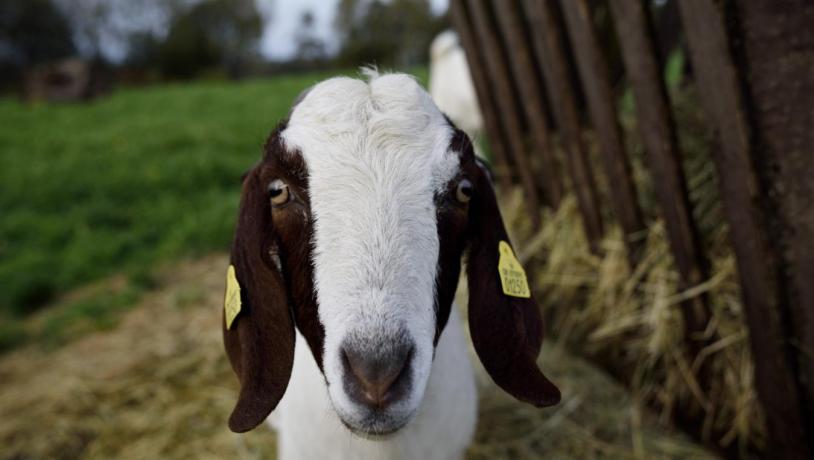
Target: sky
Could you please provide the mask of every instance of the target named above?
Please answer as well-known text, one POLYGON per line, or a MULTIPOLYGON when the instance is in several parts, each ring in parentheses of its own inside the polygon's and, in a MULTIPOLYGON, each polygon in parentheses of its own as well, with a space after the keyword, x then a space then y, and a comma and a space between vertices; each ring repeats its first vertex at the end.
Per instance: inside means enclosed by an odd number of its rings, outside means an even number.
MULTIPOLYGON (((149 31, 158 36, 166 34, 169 24, 168 6, 165 0, 141 0, 137 2, 126 0, 55 0, 56 4, 67 12, 76 30, 87 30, 86 24, 94 24, 93 13, 101 4, 115 5, 107 19, 111 30, 103 27, 98 33, 101 38, 101 50, 104 56, 114 62, 120 62, 127 56, 127 40, 113 31, 129 33, 144 31, 149 31)), ((338 48, 333 30, 333 22, 339 0, 254 0, 265 23, 263 34, 260 43, 260 53, 266 58, 272 60, 284 60, 294 57, 296 44, 294 39, 302 14, 310 10, 315 16, 315 33, 326 45, 327 52, 335 52, 338 48)), ((80 32, 76 37, 81 51, 89 55, 96 51, 91 47, 95 41, 87 41, 80 32)), ((430 0, 434 13, 441 14, 447 9, 448 0, 430 0)), ((180 0, 189 5, 198 3, 204 0, 180 0)))
MULTIPOLYGON (((309 10, 315 14, 315 34, 326 43, 328 51, 336 51, 336 45, 333 30, 333 20, 338 0, 276 0, 274 7, 274 20, 265 28, 261 42, 261 52, 265 57, 275 60, 282 60, 292 57, 295 50, 294 38, 302 13, 309 10)), ((448 0, 430 0, 435 13, 441 13, 445 11, 448 5, 448 0)), ((267 10, 267 0, 256 0, 261 11, 267 10)))

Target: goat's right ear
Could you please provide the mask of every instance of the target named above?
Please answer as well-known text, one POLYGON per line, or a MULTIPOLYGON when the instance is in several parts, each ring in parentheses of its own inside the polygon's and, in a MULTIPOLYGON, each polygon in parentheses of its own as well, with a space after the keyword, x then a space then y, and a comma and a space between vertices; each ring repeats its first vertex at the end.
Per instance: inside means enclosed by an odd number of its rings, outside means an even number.
POLYGON ((270 251, 275 249, 276 241, 269 200, 260 176, 261 166, 257 166, 249 172, 244 181, 239 213, 231 254, 231 263, 227 277, 227 289, 223 321, 224 342, 228 357, 241 385, 239 399, 229 419, 229 428, 235 432, 247 432, 263 422, 279 402, 286 390, 292 372, 295 339, 294 324, 289 308, 283 275, 270 257, 270 251))

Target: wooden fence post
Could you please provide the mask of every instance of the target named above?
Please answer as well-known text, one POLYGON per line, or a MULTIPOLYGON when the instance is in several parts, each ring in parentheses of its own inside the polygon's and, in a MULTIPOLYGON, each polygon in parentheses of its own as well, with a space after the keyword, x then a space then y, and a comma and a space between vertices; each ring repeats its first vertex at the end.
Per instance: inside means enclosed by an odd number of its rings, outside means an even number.
MULTIPOLYGON (((666 90, 656 54, 651 24, 648 12, 642 0, 610 0, 610 5, 621 47, 628 78, 636 101, 637 122, 648 157, 648 164, 654 178, 655 191, 665 222, 672 253, 681 277, 681 287, 685 289, 697 285, 708 277, 708 263, 703 253, 697 229, 693 219, 685 178, 680 158, 677 139, 666 90)), ((686 334, 691 357, 695 357, 707 341, 701 339, 709 321, 710 315, 703 297, 696 297, 682 303, 686 334)))
POLYGON ((597 251, 599 242, 604 234, 597 192, 592 170, 581 134, 581 128, 575 98, 568 73, 568 68, 559 34, 559 27, 551 15, 550 6, 545 0, 524 0, 524 4, 531 31, 532 42, 548 88, 548 93, 566 153, 567 162, 583 220, 587 237, 593 250, 597 251))
POLYGON ((617 119, 616 106, 608 74, 607 63, 598 42, 586 0, 559 0, 564 14, 569 35, 594 128, 596 132, 609 186, 609 193, 615 212, 624 233, 631 265, 635 265, 644 242, 642 236, 645 226, 630 166, 625 150, 620 127, 617 119))
POLYGON ((801 413, 801 400, 796 380, 785 323, 785 306, 778 275, 779 263, 768 228, 768 218, 763 211, 761 187, 754 161, 746 107, 741 96, 742 83, 730 52, 731 46, 727 36, 725 17, 714 0, 697 0, 679 3, 695 73, 697 86, 703 108, 721 138, 720 147, 713 151, 732 243, 737 259, 740 282, 755 369, 755 385, 766 416, 773 458, 810 458, 801 413))
POLYGON ((497 105, 511 153, 526 196, 526 205, 534 227, 539 227, 540 221, 540 206, 531 165, 526 154, 523 141, 523 132, 521 126, 520 112, 516 105, 514 92, 508 72, 508 64, 500 44, 483 0, 468 0, 466 3, 473 27, 483 51, 486 72, 494 92, 497 105))
POLYGON ((803 0, 791 0, 778 3, 761 0, 746 1, 738 0, 730 10, 738 20, 740 63, 743 71, 753 137, 750 139, 761 182, 765 189, 762 209, 768 214, 771 239, 778 257, 778 272, 781 289, 781 305, 785 305, 786 343, 793 367, 797 372, 802 422, 807 448, 787 449, 788 458, 814 457, 814 281, 814 209, 811 205, 814 189, 814 63, 814 3, 803 0))
POLYGON ((549 196, 549 200, 553 207, 558 207, 562 197, 563 189, 559 171, 559 167, 552 149, 547 117, 545 111, 545 102, 542 95, 543 88, 536 74, 530 49, 525 37, 521 14, 511 0, 491 0, 492 8, 497 18, 500 31, 507 46, 510 69, 524 102, 522 106, 529 124, 529 131, 536 150, 542 161, 544 188, 549 196))
POLYGON ((462 0, 452 0, 450 6, 451 19, 459 37, 460 42, 467 56, 467 60, 470 72, 477 95, 490 145, 498 171, 497 177, 499 185, 507 190, 510 185, 512 174, 510 157, 507 152, 508 144, 505 133, 500 123, 498 115, 498 106, 494 100, 487 77, 483 58, 462 0))

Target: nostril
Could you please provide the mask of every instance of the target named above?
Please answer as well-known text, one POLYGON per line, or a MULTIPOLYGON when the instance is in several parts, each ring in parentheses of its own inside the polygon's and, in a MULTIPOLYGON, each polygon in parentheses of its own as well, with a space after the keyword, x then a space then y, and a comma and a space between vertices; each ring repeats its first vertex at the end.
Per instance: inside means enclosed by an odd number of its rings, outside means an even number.
POLYGON ((342 354, 343 365, 345 369, 345 387, 350 396, 365 405, 377 408, 382 408, 397 400, 405 393, 409 378, 409 365, 413 355, 413 346, 400 346, 388 353, 367 353, 360 351, 354 347, 342 347, 342 354))

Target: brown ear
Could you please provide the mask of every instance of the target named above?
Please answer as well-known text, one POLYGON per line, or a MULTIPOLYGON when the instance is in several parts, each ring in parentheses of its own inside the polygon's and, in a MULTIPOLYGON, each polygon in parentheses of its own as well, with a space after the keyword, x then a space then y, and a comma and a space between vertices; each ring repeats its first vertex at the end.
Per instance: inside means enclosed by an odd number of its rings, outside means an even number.
POLYGON ((232 366, 239 379, 241 387, 238 401, 229 419, 229 428, 235 432, 244 432, 252 429, 262 422, 277 405, 286 390, 292 370, 295 343, 294 326, 288 303, 283 275, 272 260, 269 251, 276 245, 269 200, 259 174, 260 167, 254 167, 244 181, 238 220, 231 255, 231 260, 240 289, 241 308, 228 329, 224 313, 223 330, 225 347, 232 366))
POLYGON ((491 184, 482 168, 478 172, 474 181, 474 193, 470 203, 470 243, 467 267, 469 298, 468 312, 470 332, 476 352, 487 371, 497 385, 519 400, 541 407, 557 404, 561 396, 557 387, 545 377, 536 364, 543 338, 543 325, 539 309, 533 298, 512 297, 503 292, 498 270, 499 254, 499 242, 504 241, 510 244, 491 184))

